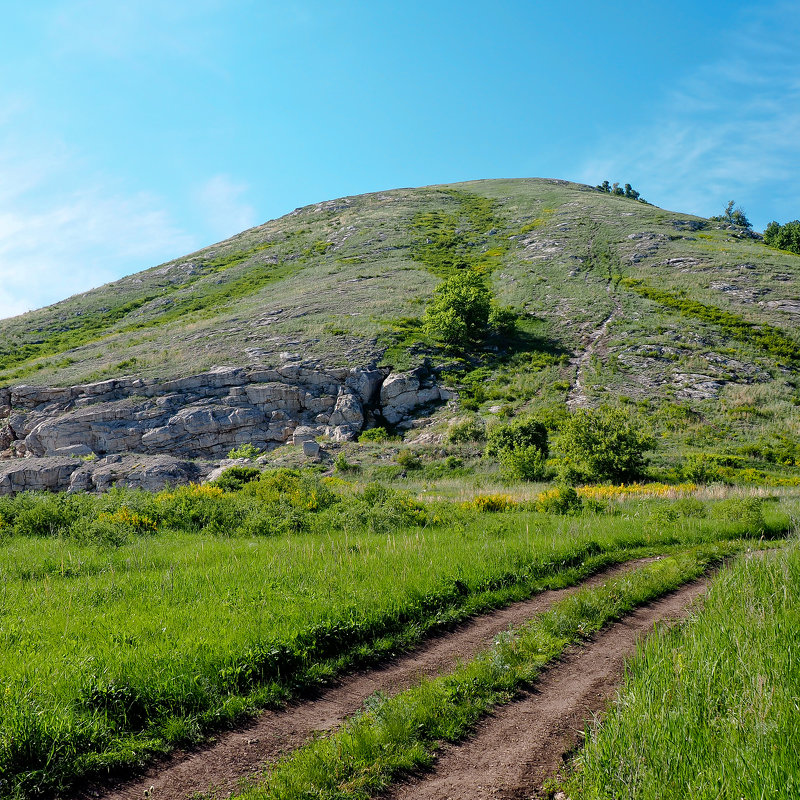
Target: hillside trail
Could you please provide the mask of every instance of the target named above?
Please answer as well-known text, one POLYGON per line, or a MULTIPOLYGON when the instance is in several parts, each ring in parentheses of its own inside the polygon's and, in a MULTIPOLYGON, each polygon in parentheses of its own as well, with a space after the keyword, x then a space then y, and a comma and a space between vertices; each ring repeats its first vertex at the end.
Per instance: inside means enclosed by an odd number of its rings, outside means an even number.
POLYGON ((600 342, 606 337, 609 325, 624 313, 621 304, 617 298, 611 294, 611 289, 610 285, 606 287, 614 304, 614 308, 609 316, 603 320, 600 326, 590 334, 583 352, 570 359, 570 363, 575 369, 575 378, 568 392, 566 404, 571 411, 588 404, 588 398, 585 392, 584 373, 593 356, 598 350, 600 342))
POLYGON ((467 661, 491 645, 497 635, 528 620, 579 589, 598 586, 610 579, 656 559, 646 558, 634 560, 602 570, 576 586, 541 592, 528 599, 468 620, 453 630, 432 637, 416 649, 374 669, 345 676, 331 687, 289 705, 284 709, 265 712, 252 721, 234 730, 221 733, 208 745, 186 752, 178 752, 152 765, 143 775, 112 787, 91 784, 72 796, 81 800, 143 800, 183 800, 197 793, 210 793, 214 797, 226 797, 245 780, 257 777, 265 764, 273 761, 304 744, 316 733, 335 729, 347 718, 362 708, 365 700, 377 692, 394 695, 423 679, 451 671, 459 661, 467 661))
POLYGON ((561 769, 565 758, 581 741, 585 723, 604 710, 623 679, 625 660, 634 654, 637 641, 660 624, 669 624, 687 616, 693 604, 707 589, 711 577, 705 577, 635 611, 595 636, 586 644, 570 648, 562 659, 546 670, 532 688, 518 700, 499 708, 479 725, 471 738, 462 744, 443 746, 431 772, 410 779, 381 796, 382 800, 451 800, 456 798, 475 800, 533 800, 549 796, 542 791, 542 783, 561 769))

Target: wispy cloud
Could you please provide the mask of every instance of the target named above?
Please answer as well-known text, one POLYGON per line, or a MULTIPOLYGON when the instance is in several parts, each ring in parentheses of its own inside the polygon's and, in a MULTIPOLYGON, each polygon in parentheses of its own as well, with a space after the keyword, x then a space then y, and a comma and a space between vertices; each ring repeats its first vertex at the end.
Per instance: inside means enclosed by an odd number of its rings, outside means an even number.
POLYGON ((124 59, 141 55, 146 52, 173 53, 180 56, 191 54, 199 55, 213 40, 214 28, 205 24, 209 14, 224 7, 224 0, 177 0, 167 3, 156 0, 138 0, 134 2, 108 2, 104 0, 60 0, 41 15, 43 28, 58 54, 94 55, 114 59, 124 59))
POLYGON ((249 187, 245 183, 237 182, 228 175, 221 174, 211 178, 202 185, 197 195, 197 201, 206 223, 206 229, 212 236, 221 238, 230 236, 256 224, 257 216, 255 208, 243 199, 249 187))
POLYGON ((719 212, 728 199, 735 198, 749 210, 749 199, 759 199, 761 207, 749 215, 760 228, 781 208, 796 215, 800 202, 800 20, 797 3, 780 3, 746 21, 746 28, 728 36, 725 58, 705 65, 692 75, 686 75, 663 101, 658 114, 638 125, 630 126, 600 144, 593 156, 580 165, 576 178, 593 184, 605 178, 632 181, 651 200, 660 205, 703 215, 719 212))
POLYGON ((5 141, 0 143, 0 318, 23 312, 52 302, 196 248, 197 242, 175 224, 159 198, 145 193, 125 193, 97 177, 80 177, 81 160, 58 142, 38 142, 29 149, 5 141))

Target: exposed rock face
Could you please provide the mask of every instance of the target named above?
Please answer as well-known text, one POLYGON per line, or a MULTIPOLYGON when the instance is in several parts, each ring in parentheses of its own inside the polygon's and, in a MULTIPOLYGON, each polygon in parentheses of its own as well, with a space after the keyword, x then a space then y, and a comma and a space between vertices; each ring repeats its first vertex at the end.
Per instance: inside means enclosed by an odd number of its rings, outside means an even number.
POLYGON ((67 471, 73 488, 101 489, 116 481, 149 487, 165 482, 183 482, 191 478, 189 467, 162 462, 130 471, 134 462, 104 461, 82 466, 76 456, 128 454, 147 456, 167 455, 181 459, 218 459, 245 442, 265 450, 291 440, 300 445, 324 434, 336 442, 356 438, 364 427, 367 414, 393 425, 409 424, 416 410, 452 396, 436 384, 431 374, 422 368, 406 373, 388 374, 388 370, 366 368, 328 369, 294 359, 275 369, 220 367, 199 375, 167 381, 122 378, 73 387, 18 386, 0 390, 0 417, 8 417, 0 428, 0 446, 7 457, 27 455, 25 463, 3 473, 0 492, 37 488, 63 488, 67 471), (37 479, 31 476, 38 470, 44 471, 37 479))
POLYGON ((73 457, 36 457, 0 462, 0 494, 10 494, 22 491, 48 490, 53 491, 68 490, 103 491, 114 485, 158 491, 168 485, 178 485, 201 480, 210 468, 191 461, 180 460, 171 456, 118 455, 87 463, 73 457))
POLYGON ((3 463, 0 467, 0 494, 11 494, 22 491, 57 490, 67 488, 72 474, 81 464, 79 460, 69 457, 60 457, 56 458, 30 459, 19 459, 3 463))
POLYGON ((450 393, 442 389, 431 379, 421 367, 410 372, 392 374, 387 377, 380 388, 380 405, 383 416, 386 421, 393 425, 400 423, 408 419, 418 407, 431 404, 451 397, 450 393))
POLYGON ((204 467, 196 462, 177 459, 168 455, 150 456, 130 455, 112 455, 98 461, 83 463, 70 476, 69 491, 104 491, 115 485, 124 487, 158 491, 168 485, 175 486, 199 481, 208 473, 210 466, 204 467))

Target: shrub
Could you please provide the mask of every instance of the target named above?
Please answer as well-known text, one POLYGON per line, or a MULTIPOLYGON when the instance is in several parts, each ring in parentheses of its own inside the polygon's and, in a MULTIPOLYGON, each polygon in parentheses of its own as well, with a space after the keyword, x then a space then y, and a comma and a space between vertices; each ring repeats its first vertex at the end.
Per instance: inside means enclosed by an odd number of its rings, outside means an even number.
POLYGON ((358 471, 360 469, 359 465, 348 461, 344 452, 340 452, 334 460, 334 466, 337 472, 341 472, 345 473, 358 471))
POLYGON ((161 520, 168 526, 181 530, 196 531, 207 530, 213 533, 231 534, 238 525, 242 516, 233 495, 227 494, 219 487, 208 484, 201 485, 192 484, 170 491, 163 491, 156 495, 159 506, 161 520))
POLYGON ((715 504, 712 508, 712 516, 726 521, 741 523, 743 528, 750 532, 764 527, 763 509, 763 501, 759 498, 751 497, 728 498, 715 504))
POLYGON ((486 512, 503 512, 512 509, 517 505, 510 496, 501 494, 495 494, 491 495, 477 495, 472 499, 461 504, 462 508, 469 511, 486 512))
POLYGON ((488 324, 496 334, 503 336, 510 336, 515 332, 518 318, 517 314, 513 308, 492 303, 490 309, 488 320, 488 324))
POLYGON ((157 524, 153 519, 130 510, 125 505, 112 512, 100 512, 96 518, 88 522, 81 520, 75 521, 71 527, 71 536, 77 540, 112 547, 118 547, 128 542, 133 536, 154 534, 157 530, 157 524))
POLYGON ((227 469, 215 480, 211 481, 209 485, 217 487, 226 492, 238 491, 247 483, 258 478, 262 474, 260 469, 253 467, 241 467, 235 466, 227 469))
POLYGON ((593 481, 608 480, 620 482, 634 479, 642 474, 646 463, 645 453, 656 446, 652 436, 644 430, 641 421, 624 410, 605 406, 595 410, 579 410, 564 422, 561 428, 558 444, 565 461, 586 478, 593 481))
POLYGON ((404 468, 410 470, 414 470, 421 469, 422 465, 422 461, 418 455, 409 449, 404 449, 399 452, 396 458, 397 463, 404 468))
POLYGON ((483 337, 488 323, 492 296, 491 292, 480 275, 470 270, 464 270, 455 274, 441 283, 436 289, 433 297, 426 308, 424 318, 424 325, 427 333, 449 348, 462 349, 479 340, 483 337))
POLYGON ((499 457, 503 450, 524 447, 532 446, 541 451, 545 459, 549 454, 547 430, 543 424, 536 419, 527 418, 519 418, 508 424, 496 424, 489 429, 485 454, 490 457, 499 457))
POLYGON ((503 448, 500 452, 499 457, 502 472, 508 479, 528 481, 542 480, 546 474, 546 457, 540 449, 533 445, 514 445, 516 446, 503 448))
POLYGON ((230 459, 237 459, 242 458, 250 460, 254 460, 262 454, 262 451, 251 443, 246 443, 230 450, 226 456, 230 459))
MULTIPOLYGON (((87 517, 90 500, 84 495, 36 493, 25 492, 18 495, 13 504, 13 514, 6 517, 6 521, 9 526, 13 524, 13 531, 16 535, 41 537, 58 535, 69 530, 71 525, 77 521, 82 521, 87 517)), ((12 507, 10 503, 7 510, 11 511, 12 507)))
POLYGON ((548 490, 540 494, 535 501, 535 509, 540 512, 560 515, 580 513, 582 506, 582 500, 573 486, 559 486, 548 490))
POLYGON ((447 436, 447 441, 453 444, 457 444, 477 441, 481 441, 485 439, 485 425, 479 416, 471 415, 451 423, 448 429, 447 436))
POLYGON ((388 431, 383 427, 377 427, 365 430, 360 435, 358 441, 361 442, 372 442, 377 443, 386 442, 390 437, 388 431))
POLYGON ((540 422, 531 418, 520 418, 508 424, 496 424, 489 429, 485 453, 487 457, 495 457, 500 463, 503 474, 509 479, 524 480, 538 480, 544 478, 546 460, 549 452, 546 427, 540 422))

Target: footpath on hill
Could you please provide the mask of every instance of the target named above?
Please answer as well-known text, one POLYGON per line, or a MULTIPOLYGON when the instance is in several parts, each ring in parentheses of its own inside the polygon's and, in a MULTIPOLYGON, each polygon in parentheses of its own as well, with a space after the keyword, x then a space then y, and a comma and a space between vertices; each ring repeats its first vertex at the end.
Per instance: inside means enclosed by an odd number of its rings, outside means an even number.
POLYGON ((473 736, 462 744, 443 747, 432 770, 403 783, 381 796, 383 800, 448 800, 452 798, 526 800, 549 797, 542 784, 563 765, 565 755, 579 745, 586 721, 604 709, 623 678, 625 660, 634 654, 637 640, 652 630, 654 625, 675 621, 685 616, 693 603, 708 587, 711 578, 703 578, 686 585, 669 595, 638 609, 593 637, 587 644, 570 648, 565 657, 546 670, 529 692, 516 701, 500 708, 478 726, 473 736))
POLYGON ((234 730, 222 733, 210 744, 189 752, 178 752, 151 767, 141 776, 110 789, 92 785, 76 796, 82 800, 89 798, 108 800, 171 800, 211 791, 215 797, 227 797, 245 779, 257 777, 264 765, 285 755, 308 741, 315 733, 336 729, 347 718, 361 709, 365 700, 377 692, 393 695, 425 678, 449 672, 461 661, 467 661, 491 645, 497 635, 524 622, 580 589, 598 586, 610 579, 654 560, 646 557, 602 570, 579 584, 564 589, 543 591, 529 599, 472 619, 449 632, 433 637, 420 647, 378 668, 344 677, 332 687, 280 710, 265 712, 254 720, 234 730))

